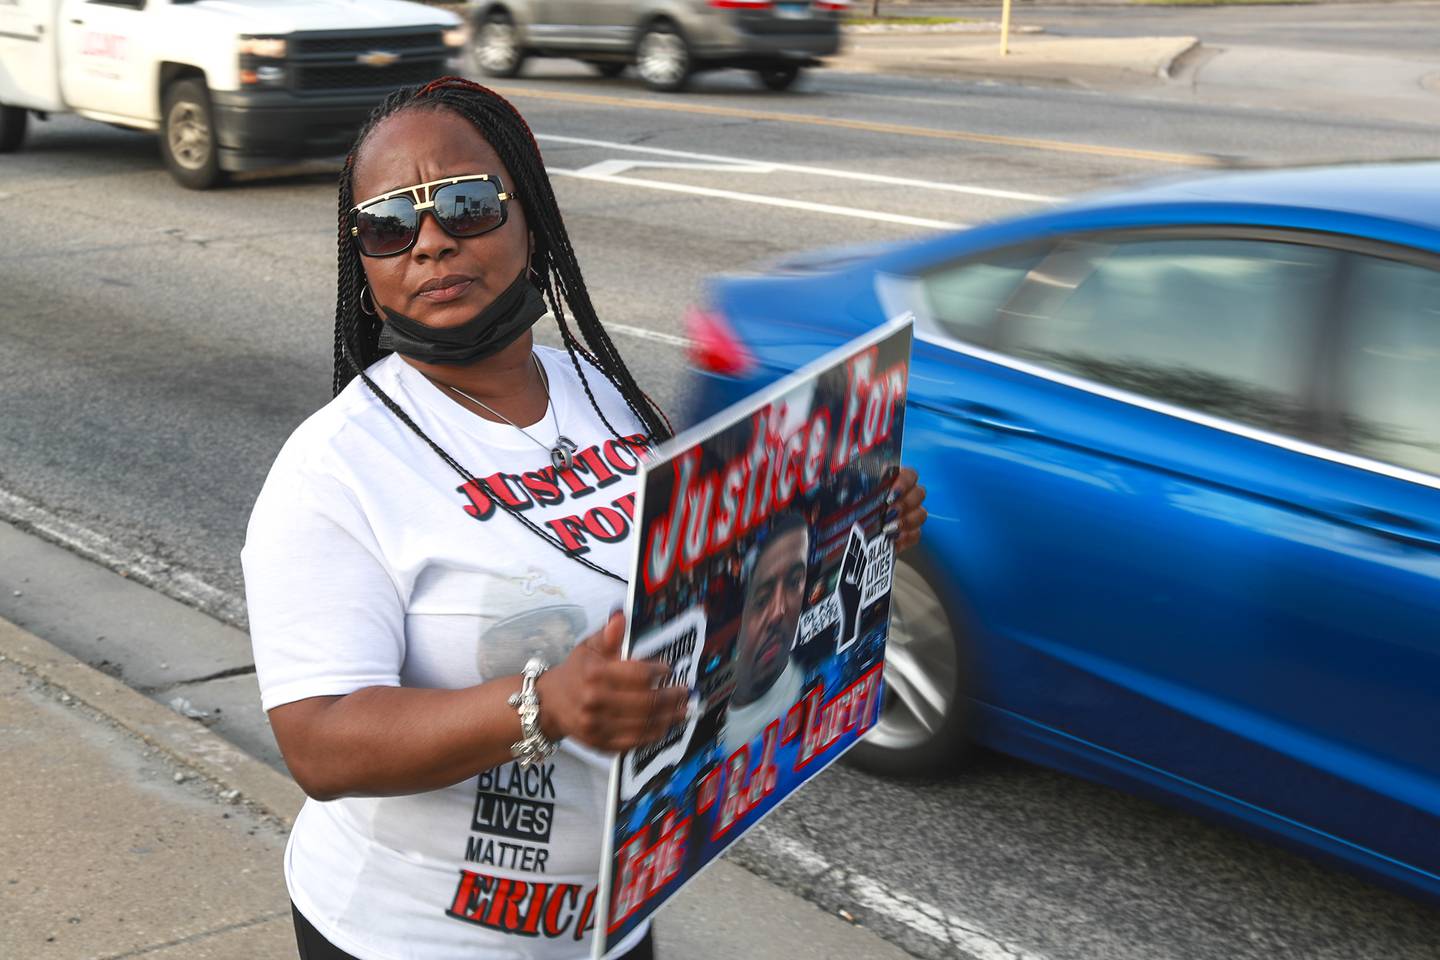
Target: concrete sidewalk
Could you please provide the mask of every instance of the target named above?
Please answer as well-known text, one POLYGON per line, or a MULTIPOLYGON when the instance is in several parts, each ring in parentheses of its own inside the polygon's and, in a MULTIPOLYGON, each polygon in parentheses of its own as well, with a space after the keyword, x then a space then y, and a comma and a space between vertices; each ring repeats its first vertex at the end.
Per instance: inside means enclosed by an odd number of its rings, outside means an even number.
POLYGON ((1084 86, 1101 86, 1159 82, 1170 76, 1177 61, 1198 46, 1195 37, 1053 37, 1038 33, 1013 32, 1011 36, 1008 55, 1001 56, 999 32, 970 29, 938 29, 921 32, 848 32, 842 53, 825 61, 830 68, 842 71, 910 75, 939 75, 1084 86))
POLYGON ((1431 58, 1301 50, 1253 45, 1206 46, 1177 73, 1177 83, 1165 89, 1165 94, 1191 98, 1212 104, 1303 111, 1342 113, 1369 119, 1431 124, 1440 118, 1440 45, 1431 58))
POLYGON ((5 811, 0 857, 6 908, 0 923, 0 957, 68 959, 152 955, 156 957, 267 958, 294 957, 295 947, 280 870, 285 820, 299 808, 300 795, 292 783, 202 728, 5 621, 0 621, 0 808, 5 811))
POLYGON ((827 60, 828 67, 839 71, 1000 81, 1115 91, 1139 91, 1146 96, 1208 104, 1289 111, 1309 111, 1415 123, 1434 123, 1440 115, 1440 47, 1432 57, 1392 56, 1234 44, 1202 44, 1192 36, 1128 37, 1068 37, 1037 33, 1012 33, 1009 55, 1000 55, 998 33, 975 29, 994 25, 968 23, 964 28, 885 33, 849 32, 843 53, 827 60))
MULTIPOLYGON (((0 957, 57 960, 119 960, 139 956, 241 960, 292 960, 296 953, 281 869, 286 827, 304 799, 292 781, 209 730, 6 620, 0 620, 0 809, 0 887, 5 893, 0 921, 0 957)), ((719 861, 662 911, 655 925, 664 957, 727 960, 735 955, 792 960, 827 960, 834 957, 903 960, 903 951, 731 863, 719 861)), ((253 675, 229 679, 254 684, 253 675)))

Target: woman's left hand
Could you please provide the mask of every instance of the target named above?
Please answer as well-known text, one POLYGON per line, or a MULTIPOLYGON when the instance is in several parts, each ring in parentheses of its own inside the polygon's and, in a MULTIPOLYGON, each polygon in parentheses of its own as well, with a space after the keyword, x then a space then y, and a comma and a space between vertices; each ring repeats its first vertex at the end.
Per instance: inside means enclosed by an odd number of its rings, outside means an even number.
POLYGON ((905 550, 920 542, 921 528, 929 515, 923 505, 926 495, 925 487, 918 483, 918 473, 911 467, 902 467, 891 488, 892 505, 887 514, 886 533, 894 538, 897 553, 905 550))

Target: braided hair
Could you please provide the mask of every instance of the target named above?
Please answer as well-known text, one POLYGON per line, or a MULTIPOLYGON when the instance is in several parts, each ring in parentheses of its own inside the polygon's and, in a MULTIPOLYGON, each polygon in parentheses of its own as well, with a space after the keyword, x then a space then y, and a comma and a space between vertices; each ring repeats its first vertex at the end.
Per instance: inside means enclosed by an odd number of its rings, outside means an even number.
POLYGON ((641 390, 599 319, 588 293, 533 132, 511 103, 487 87, 456 77, 446 77, 422 86, 403 87, 393 92, 373 111, 347 157, 339 181, 337 245, 337 293, 335 322, 333 393, 337 394, 357 375, 378 391, 362 371, 389 352, 378 347, 381 324, 378 311, 366 312, 360 303, 365 281, 360 255, 350 235, 355 163, 364 144, 380 123, 401 111, 417 109, 448 110, 468 120, 497 153, 515 181, 513 190, 525 199, 525 213, 535 244, 530 264, 561 333, 561 337, 590 402, 611 434, 624 440, 599 408, 583 367, 596 369, 612 384, 647 432, 647 441, 654 444, 670 438, 674 430, 656 403, 641 390), (567 305, 583 340, 576 337, 566 312, 567 305))
MULTIPOLYGON (((468 483, 480 482, 426 433, 364 370, 387 353, 378 343, 382 326, 378 309, 366 310, 361 302, 366 282, 360 255, 350 235, 355 164, 362 148, 379 123, 405 110, 447 110, 469 121, 495 150, 514 180, 513 191, 525 199, 525 214, 534 241, 530 267, 557 323, 564 345, 589 401, 611 435, 626 445, 631 443, 616 430, 597 403, 584 367, 601 372, 646 430, 645 442, 653 446, 673 436, 673 429, 661 409, 637 384, 595 312, 532 131, 513 105, 492 90, 468 80, 448 76, 425 85, 399 88, 377 106, 359 133, 340 175, 338 196, 337 289, 334 340, 333 393, 337 395, 356 377, 397 417, 468 483), (567 306, 583 340, 572 331, 567 306)), ((498 497, 495 502, 532 532, 588 568, 618 581, 624 579, 568 549, 563 543, 498 497)))

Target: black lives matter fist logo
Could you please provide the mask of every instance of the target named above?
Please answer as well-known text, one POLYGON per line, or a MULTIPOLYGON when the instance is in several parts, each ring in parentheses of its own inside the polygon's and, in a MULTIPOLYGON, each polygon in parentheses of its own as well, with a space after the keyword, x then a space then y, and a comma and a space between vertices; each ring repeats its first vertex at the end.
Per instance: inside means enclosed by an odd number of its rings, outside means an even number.
POLYGON ((866 570, 868 565, 867 545, 859 528, 852 528, 842 563, 837 591, 840 600, 841 618, 837 631, 836 652, 846 649, 858 639, 866 570))

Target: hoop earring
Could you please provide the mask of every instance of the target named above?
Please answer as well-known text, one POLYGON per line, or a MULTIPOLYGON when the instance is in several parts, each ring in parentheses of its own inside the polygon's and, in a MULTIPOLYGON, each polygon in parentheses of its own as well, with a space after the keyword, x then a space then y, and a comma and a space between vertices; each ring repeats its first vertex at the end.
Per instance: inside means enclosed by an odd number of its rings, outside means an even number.
POLYGON ((359 308, 362 314, 372 317, 378 316, 374 303, 372 294, 371 298, 371 306, 368 310, 365 306, 366 297, 369 292, 368 284, 362 286, 359 296, 359 308))

